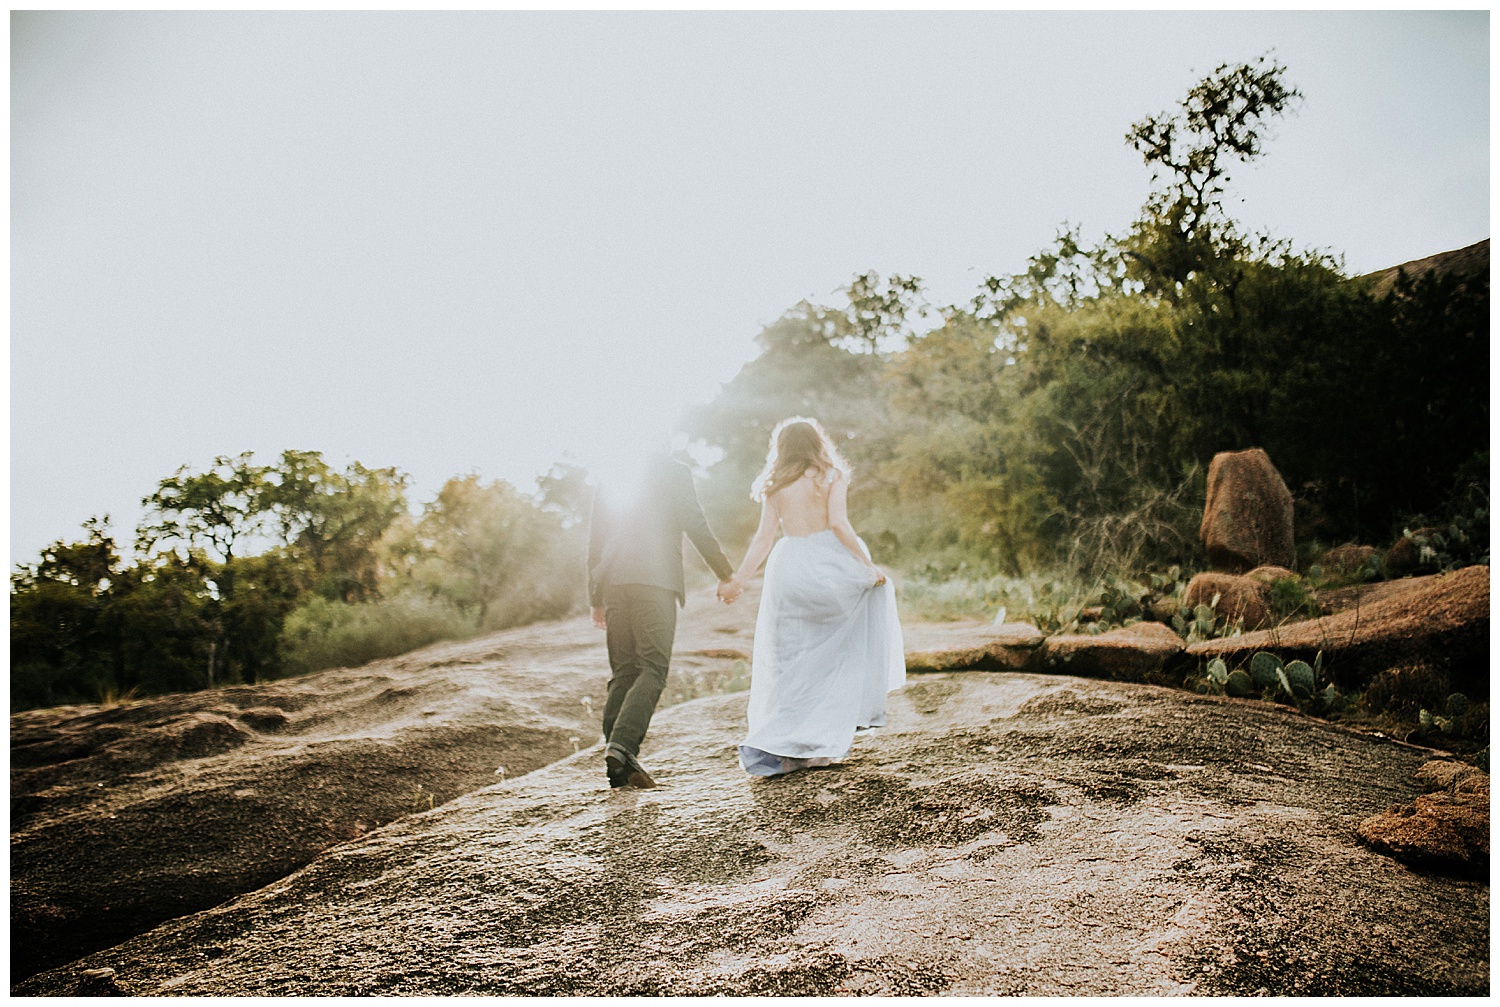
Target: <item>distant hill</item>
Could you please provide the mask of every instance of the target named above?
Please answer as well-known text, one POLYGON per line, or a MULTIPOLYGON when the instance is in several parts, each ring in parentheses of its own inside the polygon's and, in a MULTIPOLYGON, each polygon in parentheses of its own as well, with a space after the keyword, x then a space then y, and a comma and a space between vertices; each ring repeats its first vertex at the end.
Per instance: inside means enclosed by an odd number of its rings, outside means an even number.
POLYGON ((1465 247, 1406 262, 1392 267, 1366 274, 1365 278, 1373 280, 1372 291, 1377 297, 1385 294, 1394 284, 1399 272, 1403 270, 1410 276, 1436 271, 1442 273, 1489 272, 1489 240, 1485 239, 1465 247))

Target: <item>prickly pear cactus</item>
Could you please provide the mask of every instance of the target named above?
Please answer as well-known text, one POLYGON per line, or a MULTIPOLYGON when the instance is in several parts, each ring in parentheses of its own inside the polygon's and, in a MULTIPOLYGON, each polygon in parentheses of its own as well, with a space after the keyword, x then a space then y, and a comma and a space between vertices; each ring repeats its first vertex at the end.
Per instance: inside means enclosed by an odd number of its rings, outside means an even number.
POLYGON ((1303 661, 1293 661, 1285 667, 1286 676, 1294 692, 1300 689, 1310 697, 1316 685, 1316 678, 1313 668, 1303 661))
POLYGON ((1264 689, 1277 687, 1280 683, 1280 674, 1282 670, 1282 662, 1276 655, 1266 652, 1258 652, 1253 656, 1250 667, 1250 677, 1257 688, 1264 689))
POLYGON ((1329 684, 1324 690, 1317 694, 1315 707, 1322 712, 1328 712, 1340 710, 1344 707, 1345 701, 1333 684, 1329 684))
POLYGON ((1435 731, 1445 734, 1449 734, 1454 730, 1455 724, 1452 718, 1434 714, 1424 708, 1419 710, 1419 732, 1424 733, 1431 733, 1435 731))
POLYGON ((1250 675, 1238 669, 1228 674, 1224 687, 1227 695, 1239 697, 1248 697, 1255 692, 1254 683, 1250 675))
POLYGON ((1202 677, 1198 682, 1195 688, 1198 693, 1220 695, 1224 693, 1224 688, 1229 674, 1225 662, 1219 658, 1214 658, 1207 666, 1202 677))
POLYGON ((1286 674, 1285 668, 1278 664, 1276 669, 1277 689, 1278 698, 1295 698, 1295 694, 1286 674))
POLYGON ((1469 702, 1466 696, 1460 693, 1455 693, 1448 696, 1446 702, 1446 711, 1449 718, 1461 718, 1468 708, 1469 702))

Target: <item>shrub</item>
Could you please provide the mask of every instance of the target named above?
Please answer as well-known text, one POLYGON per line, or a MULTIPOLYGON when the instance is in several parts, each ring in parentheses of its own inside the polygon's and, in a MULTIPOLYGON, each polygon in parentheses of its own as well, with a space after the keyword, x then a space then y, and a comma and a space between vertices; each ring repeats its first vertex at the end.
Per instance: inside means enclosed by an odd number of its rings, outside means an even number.
POLYGON ((1387 669, 1375 676, 1364 689, 1363 702, 1368 712, 1408 720, 1416 720, 1422 708, 1443 710, 1451 690, 1449 676, 1445 670, 1422 663, 1387 669))
POLYGON ((1417 727, 1410 735, 1427 744, 1457 750, 1472 750, 1479 745, 1487 747, 1489 736, 1489 709, 1487 703, 1472 703, 1462 693, 1449 694, 1441 710, 1433 711, 1423 708, 1419 710, 1417 727))
POLYGON ((439 640, 461 638, 474 634, 473 622, 449 602, 411 592, 371 602, 354 604, 314 596, 287 617, 280 640, 286 673, 300 674, 328 668, 357 666, 376 659, 398 655, 439 640))
POLYGON ((899 578, 897 586, 900 611, 905 619, 931 621, 983 618, 996 622, 1029 621, 1048 634, 1076 624, 1078 613, 1097 592, 1098 585, 1090 586, 1065 577, 1044 573, 1016 576, 999 575, 986 578, 968 577, 961 573, 944 576, 930 573, 899 578))
POLYGON ((1181 606, 1171 618, 1169 626, 1189 644, 1215 639, 1240 636, 1243 630, 1241 620, 1230 620, 1216 611, 1219 596, 1215 595, 1213 604, 1199 604, 1191 609, 1181 606))
POLYGON ((1311 589, 1299 578, 1294 576, 1274 580, 1270 585, 1268 601, 1273 614, 1279 622, 1315 618, 1322 614, 1322 608, 1311 589))

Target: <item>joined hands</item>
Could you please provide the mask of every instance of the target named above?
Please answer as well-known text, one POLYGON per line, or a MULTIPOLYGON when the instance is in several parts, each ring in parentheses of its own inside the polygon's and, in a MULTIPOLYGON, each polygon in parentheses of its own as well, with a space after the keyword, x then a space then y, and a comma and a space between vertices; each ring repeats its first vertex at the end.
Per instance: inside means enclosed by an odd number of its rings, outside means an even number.
POLYGON ((734 579, 731 578, 720 582, 716 590, 716 596, 719 601, 725 604, 732 604, 743 594, 743 586, 734 579))

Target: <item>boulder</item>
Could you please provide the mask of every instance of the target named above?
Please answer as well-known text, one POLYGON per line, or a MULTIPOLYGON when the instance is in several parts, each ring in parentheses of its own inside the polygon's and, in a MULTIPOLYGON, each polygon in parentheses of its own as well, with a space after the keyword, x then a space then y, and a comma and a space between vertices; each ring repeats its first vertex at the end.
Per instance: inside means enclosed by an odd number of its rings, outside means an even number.
POLYGON ((1032 664, 1033 670, 1120 681, 1159 682, 1165 664, 1184 650, 1184 641, 1168 627, 1156 622, 1140 622, 1096 635, 1082 634, 1059 635, 1048 638, 1032 664))
POLYGON ((1232 666, 1244 663, 1257 651, 1271 651, 1287 661, 1300 659, 1310 663, 1321 650, 1325 667, 1341 689, 1360 688, 1383 670, 1418 663, 1448 670, 1452 689, 1473 698, 1488 697, 1489 601, 1489 567, 1475 566, 1444 575, 1412 581, 1410 587, 1329 616, 1188 646, 1187 655, 1200 662, 1222 657, 1232 666))
POLYGON ((1212 460, 1207 477, 1207 497, 1200 532, 1212 569, 1238 573, 1269 563, 1291 568, 1295 562, 1292 497, 1280 475, 1263 449, 1254 448, 1243 451, 1218 453, 1212 460))
POLYGON ((1419 573, 1433 573, 1438 569, 1437 565, 1432 559, 1424 559, 1422 555, 1422 545, 1430 536, 1441 532, 1441 529, 1434 527, 1423 527, 1399 538, 1387 552, 1383 562, 1383 568, 1387 577, 1393 579, 1406 577, 1419 573))
POLYGON ((1213 606, 1217 614, 1232 621, 1239 620, 1245 629, 1254 629, 1269 621, 1271 615, 1267 585, 1249 576, 1219 573, 1202 573, 1193 577, 1184 593, 1183 604, 1191 610, 1201 604, 1213 606))
POLYGON ((1487 877, 1489 852, 1489 796, 1488 775, 1479 770, 1447 761, 1432 761, 1421 766, 1415 775, 1419 781, 1437 791, 1416 798, 1411 804, 1394 804, 1382 813, 1363 820, 1356 830, 1361 840, 1378 851, 1410 865, 1474 877, 1487 877))
POLYGON ((1182 605, 1175 596, 1168 595, 1160 597, 1152 597, 1145 606, 1145 618, 1162 623, 1170 623, 1173 617, 1181 611, 1182 605))
POLYGON ((1363 583, 1322 590, 1316 593, 1316 599, 1326 615, 1366 607, 1380 601, 1422 588, 1436 580, 1433 576, 1416 578, 1403 578, 1395 580, 1363 583))
POLYGON ((1454 792, 1462 786, 1465 791, 1471 790, 1476 780, 1482 780, 1484 787, 1488 788, 1488 774, 1476 767, 1450 760, 1432 760, 1420 766, 1413 777, 1429 791, 1445 791, 1454 792))
POLYGON ((1325 573, 1341 577, 1351 577, 1362 571, 1373 557, 1377 555, 1377 551, 1374 547, 1352 543, 1347 543, 1329 550, 1322 554, 1317 561, 1325 573))
POLYGON ((1282 566, 1271 564, 1267 564, 1255 567, 1248 572, 1244 576, 1268 588, 1272 584, 1277 581, 1287 579, 1297 579, 1296 573, 1292 570, 1282 566))
POLYGON ((989 623, 952 623, 948 624, 919 624, 904 628, 905 658, 908 672, 937 672, 953 670, 1017 670, 1027 665, 1033 654, 1043 644, 1044 636, 1036 627, 1022 623, 993 624, 989 623))
POLYGON ((104 967, 100 968, 82 970, 79 975, 79 982, 74 992, 75 996, 85 997, 132 996, 130 992, 120 986, 116 978, 116 972, 114 968, 104 967))

